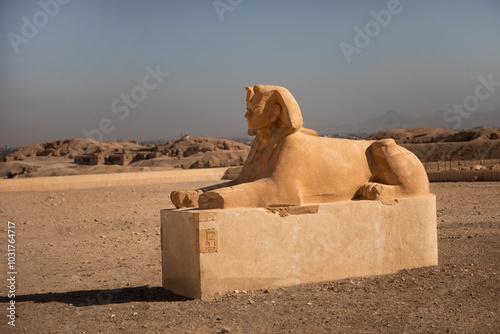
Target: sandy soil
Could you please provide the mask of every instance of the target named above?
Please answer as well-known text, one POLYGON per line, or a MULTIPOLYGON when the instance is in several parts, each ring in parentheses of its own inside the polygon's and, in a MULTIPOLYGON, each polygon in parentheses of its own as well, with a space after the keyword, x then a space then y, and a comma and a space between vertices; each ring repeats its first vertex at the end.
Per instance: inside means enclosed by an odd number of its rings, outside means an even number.
POLYGON ((439 183, 430 185, 438 200, 439 266, 403 271, 393 275, 365 278, 357 278, 272 290, 224 295, 212 302, 190 300, 161 289, 161 263, 159 225, 159 209, 172 207, 167 195, 173 188, 188 188, 210 184, 198 182, 194 184, 170 184, 30 193, 0 193, 1 246, 0 251, 3 284, 0 297, 1 333, 217 333, 221 332, 242 333, 375 333, 379 332, 398 333, 443 332, 460 333, 500 333, 500 327, 500 202, 500 183, 439 183), (7 325, 8 290, 5 283, 7 260, 7 220, 16 223, 16 328, 7 325))

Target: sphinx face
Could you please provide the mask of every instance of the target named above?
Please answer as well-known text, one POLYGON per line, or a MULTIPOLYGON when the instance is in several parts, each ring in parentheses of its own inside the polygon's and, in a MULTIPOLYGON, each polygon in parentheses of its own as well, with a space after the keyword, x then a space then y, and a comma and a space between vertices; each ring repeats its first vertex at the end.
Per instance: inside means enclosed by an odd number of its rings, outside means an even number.
POLYGON ((270 98, 273 92, 263 92, 259 91, 254 94, 247 102, 247 113, 244 115, 247 120, 249 130, 254 130, 266 128, 269 128, 276 118, 272 109, 271 102, 270 98))

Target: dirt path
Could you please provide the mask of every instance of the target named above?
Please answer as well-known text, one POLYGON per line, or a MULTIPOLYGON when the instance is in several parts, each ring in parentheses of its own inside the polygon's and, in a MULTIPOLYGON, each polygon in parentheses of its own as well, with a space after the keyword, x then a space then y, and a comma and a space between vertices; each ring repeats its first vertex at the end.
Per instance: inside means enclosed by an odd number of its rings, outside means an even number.
POLYGON ((0 299, 1 333, 216 333, 226 331, 233 333, 325 333, 329 332, 360 333, 387 332, 400 333, 405 332, 500 333, 500 183, 439 183, 430 185, 438 200, 439 266, 400 272, 393 275, 368 278, 358 278, 266 291, 225 295, 212 302, 202 302, 177 296, 161 288, 161 259, 159 237, 159 209, 172 207, 167 195, 174 188, 189 188, 209 184, 199 182, 195 184, 155 185, 31 193, 0 193, 0 255, 3 285, 0 299), (7 220, 16 223, 16 328, 7 325, 8 289, 5 282, 7 262, 7 220))

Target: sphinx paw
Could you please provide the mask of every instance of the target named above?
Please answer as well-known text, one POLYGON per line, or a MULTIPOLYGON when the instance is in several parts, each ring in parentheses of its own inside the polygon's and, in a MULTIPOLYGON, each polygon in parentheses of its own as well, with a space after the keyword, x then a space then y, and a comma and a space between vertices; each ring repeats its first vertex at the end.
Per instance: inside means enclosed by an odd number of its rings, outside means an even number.
POLYGON ((357 197, 361 199, 374 200, 378 200, 393 199, 392 189, 394 186, 387 185, 379 183, 373 182, 367 182, 359 188, 357 197))
POLYGON ((200 209, 220 209, 224 208, 224 199, 220 193, 216 191, 210 191, 200 195, 198 201, 198 205, 200 209))
POLYGON ((198 202, 199 196, 203 192, 200 190, 176 190, 171 193, 170 197, 172 202, 176 208, 191 207, 196 207, 198 206, 198 202))

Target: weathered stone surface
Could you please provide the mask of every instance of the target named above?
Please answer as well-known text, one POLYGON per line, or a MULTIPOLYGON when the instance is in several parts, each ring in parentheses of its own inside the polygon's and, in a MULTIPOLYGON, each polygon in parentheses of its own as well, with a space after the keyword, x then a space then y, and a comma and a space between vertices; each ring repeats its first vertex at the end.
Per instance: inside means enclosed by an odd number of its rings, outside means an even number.
POLYGON ((354 277, 389 274, 403 269, 437 265, 437 243, 435 195, 428 195, 419 197, 399 199, 387 206, 380 201, 346 201, 306 207, 275 207, 270 211, 263 208, 216 210, 202 210, 190 209, 161 211, 162 274, 164 287, 184 296, 209 300, 218 292, 275 288, 284 286, 354 277), (282 216, 281 209, 288 213, 282 216))

